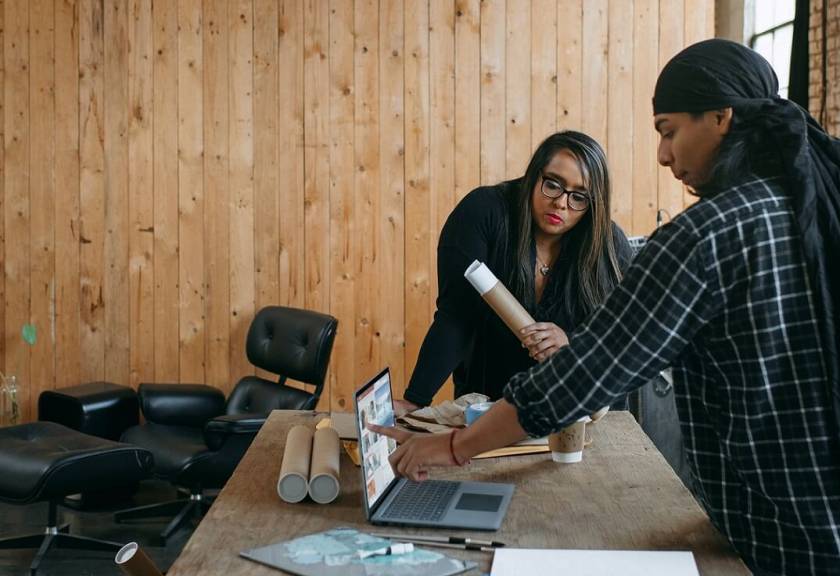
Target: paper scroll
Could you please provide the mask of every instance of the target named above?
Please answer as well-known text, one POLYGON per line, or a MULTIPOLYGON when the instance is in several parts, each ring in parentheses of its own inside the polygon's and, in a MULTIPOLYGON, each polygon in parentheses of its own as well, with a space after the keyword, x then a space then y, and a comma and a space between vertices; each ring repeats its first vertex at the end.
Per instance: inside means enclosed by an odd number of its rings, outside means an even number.
POLYGON ((162 576, 161 572, 155 564, 145 553, 136 542, 131 542, 122 547, 117 553, 115 557, 115 562, 126 576, 162 576))
POLYGON ((340 440, 337 432, 332 427, 324 427, 314 431, 307 426, 299 425, 292 428, 288 433, 277 488, 278 495, 285 501, 291 503, 301 502, 308 494, 315 502, 325 504, 331 502, 338 497, 340 490, 339 463, 340 457, 340 440))
POLYGON ((514 333, 521 340, 519 330, 536 322, 527 311, 485 264, 475 260, 466 270, 464 276, 502 320, 514 333))
POLYGON ((291 503, 299 502, 305 498, 308 492, 309 477, 312 448, 313 431, 309 427, 302 425, 296 425, 288 432, 277 488, 279 496, 285 501, 291 503))
MULTIPOLYGON (((528 312, 484 263, 474 260, 466 270, 464 276, 473 286, 487 303, 513 332, 515 336, 521 340, 520 329, 536 322, 528 312)), ((606 406, 595 413, 592 417, 593 422, 597 421, 610 409, 606 406)))
POLYGON ((338 433, 333 428, 322 428, 315 431, 312 448, 312 456, 309 485, 309 496, 317 503, 325 504, 335 500, 339 493, 340 487, 339 477, 340 441, 338 433))

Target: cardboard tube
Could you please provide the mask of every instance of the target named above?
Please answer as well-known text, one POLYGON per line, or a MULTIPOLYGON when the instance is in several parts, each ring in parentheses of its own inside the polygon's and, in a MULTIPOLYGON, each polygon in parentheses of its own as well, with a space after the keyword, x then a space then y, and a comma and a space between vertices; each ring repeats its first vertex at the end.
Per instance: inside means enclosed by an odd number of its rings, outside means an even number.
MULTIPOLYGON (((536 322, 525 309, 489 269, 485 264, 475 260, 466 270, 464 276, 509 328, 513 331, 517 338, 521 339, 519 332, 524 327, 536 322)), ((594 423, 605 415, 610 407, 604 407, 591 416, 594 423)))
POLYGON ((340 452, 340 440, 336 429, 326 427, 317 430, 314 435, 309 485, 309 495, 316 503, 325 504, 331 502, 337 498, 340 490, 339 472, 340 452))
POLYGON ((476 260, 465 271, 465 277, 476 289, 482 297, 507 326, 513 331, 517 338, 521 339, 519 332, 521 328, 534 323, 535 321, 519 302, 489 269, 486 265, 476 260))
POLYGON ((287 435, 280 475, 277 487, 278 495, 285 501, 291 503, 299 502, 306 497, 308 489, 309 474, 312 450, 312 443, 313 433, 311 428, 303 425, 297 425, 292 428, 287 435))
POLYGON ((161 572, 155 564, 145 553, 136 542, 131 542, 122 547, 117 553, 115 557, 115 562, 127 576, 162 576, 161 572))

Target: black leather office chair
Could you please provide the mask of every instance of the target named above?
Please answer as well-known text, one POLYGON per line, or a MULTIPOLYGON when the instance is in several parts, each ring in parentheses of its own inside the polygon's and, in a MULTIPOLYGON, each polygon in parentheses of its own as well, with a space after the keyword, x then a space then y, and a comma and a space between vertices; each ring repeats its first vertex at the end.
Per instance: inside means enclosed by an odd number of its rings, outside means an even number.
POLYGON ((47 524, 43 532, 0 539, 0 549, 38 548, 30 567, 30 574, 35 575, 44 557, 52 548, 117 552, 123 544, 68 533, 68 525, 58 523, 58 506, 63 505, 66 496, 83 490, 102 491, 131 486, 149 475, 153 465, 152 454, 144 449, 85 434, 52 422, 34 422, 0 429, 0 501, 20 505, 48 501, 47 524))
POLYGON ((287 307, 266 307, 259 311, 249 329, 246 345, 247 356, 252 365, 280 376, 277 382, 257 376, 246 376, 239 381, 226 401, 220 391, 210 386, 190 384, 141 384, 137 392, 146 423, 126 430, 121 441, 146 448, 155 455, 154 475, 190 491, 190 497, 121 511, 115 514, 115 521, 176 515, 160 535, 164 541, 181 526, 195 516, 203 514, 212 502, 204 493, 205 489, 221 488, 229 478, 271 410, 278 409, 314 410, 322 391, 337 327, 337 320, 329 315, 287 307), (315 387, 312 392, 288 386, 287 377, 315 387))

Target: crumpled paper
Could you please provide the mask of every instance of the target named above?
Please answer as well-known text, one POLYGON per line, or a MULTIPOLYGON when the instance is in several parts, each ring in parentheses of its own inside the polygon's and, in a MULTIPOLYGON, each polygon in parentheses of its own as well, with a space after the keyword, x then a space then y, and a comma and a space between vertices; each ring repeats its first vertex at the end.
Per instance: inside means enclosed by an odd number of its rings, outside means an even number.
POLYGON ((397 422, 411 430, 438 433, 447 432, 454 428, 464 428, 466 424, 465 413, 469 405, 490 401, 488 396, 478 393, 468 393, 454 400, 447 400, 440 404, 419 409, 397 418, 397 422))

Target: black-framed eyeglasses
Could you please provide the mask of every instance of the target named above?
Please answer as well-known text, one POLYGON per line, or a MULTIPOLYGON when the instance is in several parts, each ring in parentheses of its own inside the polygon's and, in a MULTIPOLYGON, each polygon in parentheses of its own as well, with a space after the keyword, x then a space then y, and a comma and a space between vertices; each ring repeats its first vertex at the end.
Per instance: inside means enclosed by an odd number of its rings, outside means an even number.
POLYGON ((541 174, 541 192, 544 196, 553 200, 561 198, 564 194, 567 195, 567 204, 570 210, 581 211, 586 210, 590 204, 590 197, 586 192, 568 190, 559 182, 541 174))

